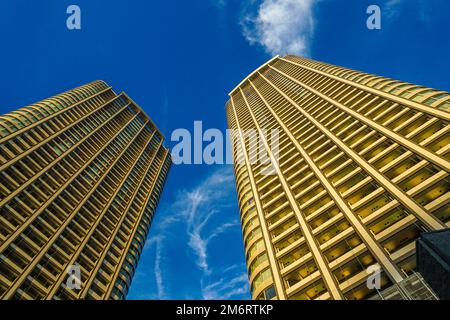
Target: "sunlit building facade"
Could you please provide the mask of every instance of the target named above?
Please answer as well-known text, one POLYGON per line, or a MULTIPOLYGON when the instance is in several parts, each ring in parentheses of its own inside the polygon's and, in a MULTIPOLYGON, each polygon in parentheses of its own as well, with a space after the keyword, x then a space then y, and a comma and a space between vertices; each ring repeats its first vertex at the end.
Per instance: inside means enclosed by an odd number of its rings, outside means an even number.
POLYGON ((101 80, 91 83, 4 115, 0 119, 0 299, 121 299, 125 298, 149 229, 171 162, 169 152, 163 145, 163 136, 148 116, 124 93, 116 94, 110 86, 101 80))
POLYGON ((450 97, 448 93, 294 56, 281 57, 277 56, 253 72, 232 91, 226 109, 229 128, 233 129, 232 134, 236 181, 250 285, 253 299, 295 299, 320 300, 365 299, 372 298, 380 291, 403 281, 415 273, 415 241, 422 232, 447 228, 450 224, 450 97), (254 160, 261 148, 243 133, 252 129, 277 130, 279 134, 277 153, 272 152, 270 139, 262 135, 262 151, 271 162, 276 174, 265 174, 262 170, 265 165, 254 160), (366 280, 381 269, 380 288, 371 287, 366 280))

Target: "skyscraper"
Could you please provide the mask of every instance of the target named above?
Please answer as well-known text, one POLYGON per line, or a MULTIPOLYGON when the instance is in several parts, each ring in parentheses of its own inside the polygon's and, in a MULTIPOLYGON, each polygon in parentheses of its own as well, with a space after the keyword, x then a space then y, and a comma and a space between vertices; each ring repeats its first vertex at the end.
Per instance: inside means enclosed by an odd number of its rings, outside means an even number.
POLYGON ((123 299, 126 295, 148 232, 155 209, 171 163, 169 152, 163 145, 164 137, 145 113, 124 93, 117 94, 104 81, 96 81, 7 114, 0 117, 0 299, 123 299))
POLYGON ((363 299, 372 297, 380 290, 401 282, 414 272, 415 264, 415 240, 422 232, 447 228, 450 224, 450 124, 450 97, 448 93, 294 56, 276 57, 263 65, 247 77, 232 91, 226 109, 229 129, 241 129, 232 131, 236 179, 245 249, 253 299, 363 299), (250 129, 279 131, 276 153, 271 148, 272 142, 263 134, 257 145, 244 133, 250 129), (265 153, 276 173, 267 175, 262 171, 263 165, 253 160, 259 152, 265 153), (377 285, 377 272, 382 271, 377 285))

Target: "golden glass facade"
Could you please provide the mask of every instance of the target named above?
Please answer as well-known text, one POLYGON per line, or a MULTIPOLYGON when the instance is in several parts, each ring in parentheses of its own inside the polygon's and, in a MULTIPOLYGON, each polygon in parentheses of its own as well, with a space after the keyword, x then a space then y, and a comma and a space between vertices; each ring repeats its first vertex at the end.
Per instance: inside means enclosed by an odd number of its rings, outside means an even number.
POLYGON ((246 256, 253 299, 367 299, 378 293, 367 286, 368 268, 373 265, 381 268, 381 289, 404 280, 415 269, 415 239, 424 231, 443 229, 450 225, 450 124, 450 97, 449 93, 372 75, 295 56, 277 56, 252 73, 231 92, 226 108, 228 123, 232 133, 236 181, 246 256), (262 174, 263 164, 254 161, 259 146, 242 133, 250 129, 279 130, 278 158, 272 152, 268 138, 261 136, 263 151, 270 160, 277 174, 272 175, 262 174))
POLYGON ((103 80, 91 83, 7 114, 0 117, 0 299, 123 299, 126 295, 148 232, 157 203, 171 163, 169 152, 162 144, 164 137, 145 113, 124 93, 117 94, 103 80), (81 273, 81 287, 77 289, 67 285, 70 275, 67 270, 72 266, 78 266, 81 273))

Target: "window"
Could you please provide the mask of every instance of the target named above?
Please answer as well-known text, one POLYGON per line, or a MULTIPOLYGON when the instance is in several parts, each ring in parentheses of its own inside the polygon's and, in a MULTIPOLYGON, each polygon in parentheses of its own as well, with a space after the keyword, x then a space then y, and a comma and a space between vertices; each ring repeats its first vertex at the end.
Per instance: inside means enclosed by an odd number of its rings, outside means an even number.
POLYGON ((431 97, 427 99, 423 102, 425 105, 429 105, 429 106, 436 102, 437 101, 448 96, 448 94, 439 94, 439 95, 431 97))
POLYGON ((276 296, 276 292, 274 286, 270 286, 269 288, 264 291, 264 293, 266 300, 270 300, 276 296))
POLYGON ((256 299, 257 300, 270 300, 276 297, 276 291, 273 285, 263 291, 256 299))

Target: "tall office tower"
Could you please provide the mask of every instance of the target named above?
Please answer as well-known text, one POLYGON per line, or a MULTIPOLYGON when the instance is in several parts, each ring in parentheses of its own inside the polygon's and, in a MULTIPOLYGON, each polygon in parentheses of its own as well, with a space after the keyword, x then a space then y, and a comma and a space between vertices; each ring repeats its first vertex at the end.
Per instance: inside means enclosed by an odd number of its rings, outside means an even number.
POLYGON ((145 113, 124 93, 117 94, 105 82, 97 81, 4 115, 0 119, 0 299, 124 299, 135 270, 171 162, 168 150, 162 146, 164 137, 145 113))
POLYGON ((252 296, 257 299, 363 299, 372 297, 378 291, 403 281, 415 269, 415 239, 424 231, 444 229, 450 225, 450 124, 450 97, 448 93, 359 72, 294 56, 274 57, 247 77, 232 91, 226 108, 229 126, 232 131, 236 179, 252 296), (260 143, 252 143, 247 132, 253 129, 263 129, 278 132, 278 141, 267 134, 259 138, 260 143), (260 152, 269 159, 276 174, 267 174, 266 165, 255 160, 260 152), (377 281, 377 269, 381 271, 379 285, 377 281))

